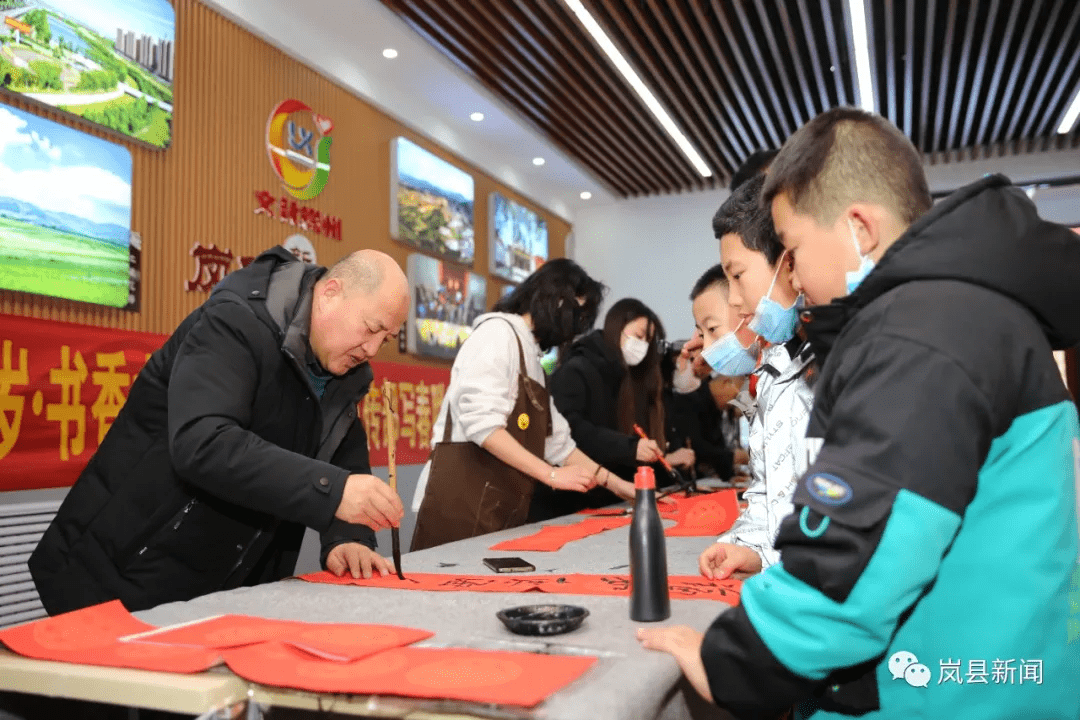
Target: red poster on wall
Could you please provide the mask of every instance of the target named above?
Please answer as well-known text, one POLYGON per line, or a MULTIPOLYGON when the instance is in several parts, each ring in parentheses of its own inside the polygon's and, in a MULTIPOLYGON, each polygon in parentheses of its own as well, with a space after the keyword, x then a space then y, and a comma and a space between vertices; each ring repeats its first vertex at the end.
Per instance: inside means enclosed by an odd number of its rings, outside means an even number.
MULTIPOLYGON (((98 447, 126 399, 132 383, 150 355, 166 341, 166 335, 118 330, 0 314, 0 491, 64 487, 72 485, 98 447)), ((449 369, 414 366, 395 363, 373 363, 376 381, 359 409, 368 432, 372 466, 387 464, 382 407, 382 381, 388 378, 400 425, 397 455, 399 464, 425 463, 430 451, 431 427, 439 411, 449 378, 449 369)))
POLYGON ((438 415, 450 378, 449 368, 437 368, 381 362, 372 364, 375 380, 370 391, 361 404, 361 417, 368 435, 370 456, 370 462, 373 467, 384 466, 388 463, 383 416, 382 390, 384 379, 390 380, 391 406, 395 408, 398 419, 398 438, 396 450, 396 462, 401 465, 425 463, 429 457, 432 427, 438 415))
POLYGON ((92 456, 125 401, 132 382, 149 357, 168 337, 163 335, 109 329, 0 314, 0 491, 71 486, 92 456))

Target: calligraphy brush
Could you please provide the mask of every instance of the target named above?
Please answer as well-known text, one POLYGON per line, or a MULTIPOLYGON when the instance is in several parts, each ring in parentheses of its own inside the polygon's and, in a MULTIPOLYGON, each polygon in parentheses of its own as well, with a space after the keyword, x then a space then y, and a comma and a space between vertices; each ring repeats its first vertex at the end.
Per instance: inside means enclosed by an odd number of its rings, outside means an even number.
MULTIPOLYGON (((389 381, 384 380, 383 387, 384 427, 388 453, 388 482, 392 491, 397 492, 396 462, 396 414, 392 412, 390 404, 389 381)), ((392 545, 392 555, 398 579, 405 580, 401 567, 400 531, 398 527, 391 527, 392 545)))
MULTIPOLYGON (((674 479, 681 484, 686 482, 685 481, 675 468, 667 461, 665 457, 661 454, 658 461, 672 477, 674 479)), ((642 428, 636 424, 633 427, 634 430, 641 439, 648 441, 649 439, 642 428)))
MULTIPOLYGON (((688 495, 697 491, 695 480, 688 480, 683 477, 681 473, 670 464, 662 454, 658 461, 677 483, 677 487, 660 494, 656 497, 659 499, 673 492, 686 491, 688 495)), ((641 439, 648 440, 648 437, 640 426, 635 423, 634 430, 641 439)))

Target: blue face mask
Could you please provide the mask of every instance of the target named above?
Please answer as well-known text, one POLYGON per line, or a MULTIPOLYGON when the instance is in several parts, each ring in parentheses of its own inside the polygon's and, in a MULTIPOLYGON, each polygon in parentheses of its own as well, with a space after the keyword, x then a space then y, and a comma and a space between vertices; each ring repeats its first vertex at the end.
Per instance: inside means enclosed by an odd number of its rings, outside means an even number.
POLYGON ((735 330, 727 333, 702 350, 702 356, 714 371, 724 376, 742 376, 749 375, 755 368, 757 364, 756 352, 743 347, 736 336, 736 332, 742 324, 735 330))
POLYGON ((869 256, 863 255, 859 245, 856 232, 853 224, 849 216, 847 220, 855 248, 860 258, 860 266, 854 271, 845 272, 847 290, 848 294, 852 294, 855 290, 870 273, 874 269, 875 264, 869 256))
POLYGON ((803 304, 803 295, 799 295, 790 308, 784 308, 770 297, 787 251, 782 255, 768 291, 760 300, 748 327, 752 331, 769 342, 775 344, 785 343, 793 337, 798 321, 798 313, 803 304))

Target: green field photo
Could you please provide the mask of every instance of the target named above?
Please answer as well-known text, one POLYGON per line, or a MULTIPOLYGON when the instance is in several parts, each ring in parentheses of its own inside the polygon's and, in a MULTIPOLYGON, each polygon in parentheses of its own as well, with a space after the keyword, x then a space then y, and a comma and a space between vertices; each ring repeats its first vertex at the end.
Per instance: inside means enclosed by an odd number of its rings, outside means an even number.
POLYGON ((164 146, 169 143, 171 130, 170 125, 171 114, 166 112, 155 106, 149 105, 143 100, 128 96, 109 101, 84 105, 60 105, 59 109, 112 128, 136 138, 158 146, 164 146))
POLYGON ((24 292, 54 296, 85 302, 120 307, 127 305, 129 278, 129 249, 113 243, 42 227, 7 217, 0 217, 0 288, 24 292))

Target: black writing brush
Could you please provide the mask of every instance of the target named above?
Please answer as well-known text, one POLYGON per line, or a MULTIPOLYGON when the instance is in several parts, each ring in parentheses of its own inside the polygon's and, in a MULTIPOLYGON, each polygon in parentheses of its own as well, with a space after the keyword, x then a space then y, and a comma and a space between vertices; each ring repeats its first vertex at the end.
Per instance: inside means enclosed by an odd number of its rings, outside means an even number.
MULTIPOLYGON (((396 426, 396 414, 391 409, 389 387, 389 381, 384 381, 383 389, 384 423, 385 434, 387 439, 388 459, 388 483, 392 491, 397 492, 396 463, 396 443, 397 439, 396 426)), ((391 530, 392 544, 392 556, 397 575, 400 580, 405 580, 401 567, 400 529, 392 526, 391 530)))

